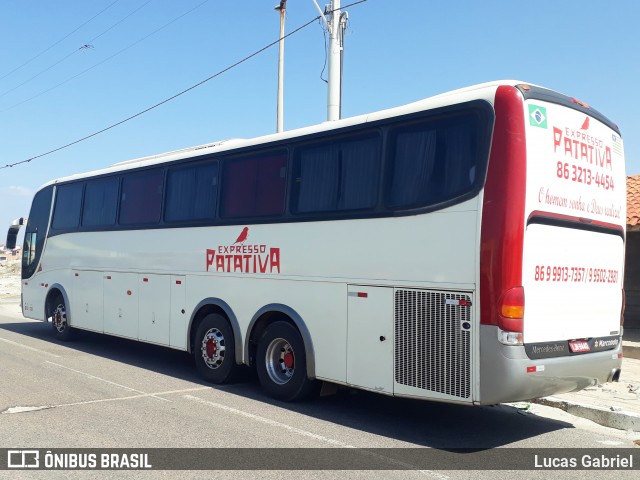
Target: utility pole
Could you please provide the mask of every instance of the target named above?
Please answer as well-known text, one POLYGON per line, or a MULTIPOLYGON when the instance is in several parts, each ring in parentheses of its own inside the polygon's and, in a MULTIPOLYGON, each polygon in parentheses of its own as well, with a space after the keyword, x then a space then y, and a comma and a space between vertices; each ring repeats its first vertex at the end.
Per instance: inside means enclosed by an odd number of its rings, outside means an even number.
POLYGON ((279 52, 278 75, 277 107, 277 132, 283 132, 284 128, 284 50, 285 20, 286 4, 287 0, 281 0, 279 5, 275 9, 280 12, 280 29, 279 52))
POLYGON ((320 8, 316 0, 312 0, 320 13, 328 29, 330 36, 330 41, 328 49, 328 81, 327 110, 327 120, 331 121, 341 119, 342 73, 342 62, 344 50, 344 32, 346 28, 347 12, 340 13, 340 0, 331 0, 330 5, 326 6, 324 13, 320 8), (329 21, 324 17, 328 15, 329 21))
POLYGON ((330 38, 328 58, 328 86, 327 119, 330 121, 340 119, 342 115, 341 108, 342 90, 344 43, 344 33, 346 28, 347 14, 340 11, 340 0, 332 0, 329 7, 330 21, 329 25, 330 38))

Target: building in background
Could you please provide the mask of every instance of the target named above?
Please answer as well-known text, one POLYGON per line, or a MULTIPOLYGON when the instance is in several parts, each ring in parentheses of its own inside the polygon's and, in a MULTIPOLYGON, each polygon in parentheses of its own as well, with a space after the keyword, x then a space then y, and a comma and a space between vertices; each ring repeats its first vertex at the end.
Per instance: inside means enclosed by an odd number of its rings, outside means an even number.
POLYGON ((625 277, 624 281, 626 297, 625 322, 625 329, 633 328, 640 329, 640 175, 627 176, 627 234, 625 268, 625 277))

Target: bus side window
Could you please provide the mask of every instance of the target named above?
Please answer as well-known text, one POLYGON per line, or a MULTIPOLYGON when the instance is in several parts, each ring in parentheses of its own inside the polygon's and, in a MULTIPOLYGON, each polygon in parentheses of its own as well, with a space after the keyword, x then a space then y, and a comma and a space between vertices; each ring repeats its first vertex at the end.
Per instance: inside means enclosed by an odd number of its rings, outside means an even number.
POLYGON ((84 186, 82 182, 73 184, 61 186, 57 188, 52 226, 54 229, 63 230, 73 229, 77 228, 79 224, 82 201, 83 190, 84 186))
POLYGON ((274 216, 283 214, 285 207, 286 181, 286 168, 288 157, 286 151, 279 151, 224 160, 223 167, 221 205, 220 212, 222 218, 236 218, 274 216))
POLYGON ((26 248, 23 249, 23 260, 26 265, 31 265, 36 257, 36 250, 37 232, 33 232, 25 235, 25 244, 26 248))
POLYGON ((165 208, 165 222, 180 222, 212 219, 216 216, 218 183, 218 162, 182 167, 169 168, 167 174, 165 208))
POLYGON ((391 132, 391 149, 385 202, 388 207, 400 209, 426 207, 451 200, 472 190, 476 180, 476 164, 478 160, 478 151, 476 137, 481 126, 479 119, 474 113, 466 113, 439 120, 429 120, 421 123, 402 126, 391 132))
POLYGON ((120 210, 119 223, 123 225, 146 224, 153 224, 159 222, 161 213, 162 201, 162 188, 164 176, 162 169, 123 177, 120 210))
POLYGON ((292 210, 297 213, 333 212, 371 209, 375 207, 377 200, 381 154, 380 139, 376 134, 363 137, 350 138, 328 143, 313 144, 299 148, 295 155, 294 168, 295 181, 293 188, 292 210))

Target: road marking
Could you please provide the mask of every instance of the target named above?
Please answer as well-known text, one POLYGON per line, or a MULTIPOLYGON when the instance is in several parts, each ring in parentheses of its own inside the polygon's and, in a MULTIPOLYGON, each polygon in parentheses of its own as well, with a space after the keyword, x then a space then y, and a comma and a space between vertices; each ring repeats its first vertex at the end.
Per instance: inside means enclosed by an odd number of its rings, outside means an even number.
MULTIPOLYGON (((299 434, 306 437, 312 438, 336 447, 345 448, 356 449, 359 454, 380 459, 386 462, 407 468, 414 469, 413 465, 403 462, 356 447, 338 440, 333 439, 267 418, 216 402, 210 401, 191 395, 183 395, 183 398, 237 415, 275 427, 284 429, 290 432, 299 434)), ((448 476, 428 470, 416 470, 416 472, 442 480, 449 480, 448 476)))
POLYGON ((193 388, 141 394, 122 397, 99 399, 63 404, 39 406, 35 407, 22 407, 18 406, 9 408, 1 412, 1 414, 14 414, 25 413, 57 408, 79 406, 101 403, 122 401, 150 397, 156 397, 162 395, 180 394, 190 392, 206 390, 210 389, 210 387, 198 387, 193 388))
POLYGON ((50 406, 40 406, 22 407, 19 406, 15 407, 11 407, 0 413, 5 414, 12 414, 30 412, 35 411, 39 411, 51 408, 50 406))
POLYGON ((240 416, 276 427, 284 429, 289 431, 295 433, 321 441, 328 444, 344 448, 356 448, 356 447, 343 442, 326 437, 273 420, 218 403, 210 401, 191 395, 184 395, 183 398, 203 404, 240 416))
MULTIPOLYGON (((114 382, 105 379, 88 373, 58 364, 50 361, 44 362, 58 367, 84 376, 88 378, 97 380, 112 385, 116 386, 123 389, 141 394, 150 396, 156 398, 153 394, 148 394, 145 392, 114 382)), ((156 399, 163 401, 170 402, 170 400, 159 397, 156 399)))
POLYGON ((28 350, 40 353, 46 354, 52 356, 56 358, 60 358, 60 356, 49 352, 32 347, 0 337, 0 341, 20 347, 28 350))

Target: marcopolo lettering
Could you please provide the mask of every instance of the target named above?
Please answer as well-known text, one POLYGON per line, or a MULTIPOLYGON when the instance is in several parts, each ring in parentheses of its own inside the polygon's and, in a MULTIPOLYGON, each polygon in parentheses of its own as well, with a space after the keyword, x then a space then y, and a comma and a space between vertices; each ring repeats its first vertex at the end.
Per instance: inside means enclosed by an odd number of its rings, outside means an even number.
POLYGON ((619 344, 620 340, 619 337, 607 337, 605 338, 593 339, 593 349, 599 349, 603 350, 612 349, 616 348, 619 344))

